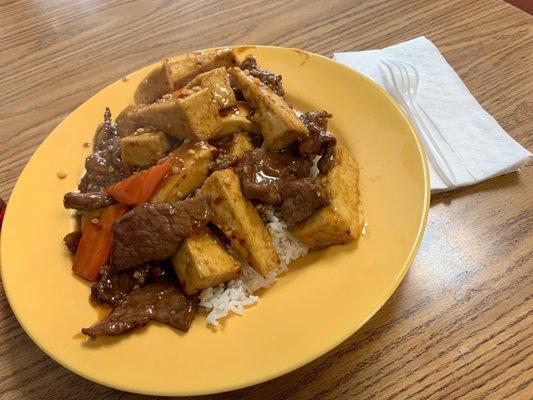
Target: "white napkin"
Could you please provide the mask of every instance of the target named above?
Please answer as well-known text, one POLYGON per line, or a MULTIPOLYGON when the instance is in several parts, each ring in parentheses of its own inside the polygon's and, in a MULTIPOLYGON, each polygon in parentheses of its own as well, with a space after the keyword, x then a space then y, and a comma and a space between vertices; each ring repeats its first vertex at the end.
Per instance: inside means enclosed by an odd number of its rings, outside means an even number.
POLYGON ((455 184, 446 185, 430 163, 430 179, 432 192, 444 191, 480 182, 490 178, 517 170, 532 154, 510 137, 492 116, 487 113, 475 99, 454 70, 446 61, 434 44, 425 37, 419 37, 412 40, 382 49, 333 54, 334 59, 351 67, 367 76, 381 86, 386 87, 380 65, 380 60, 391 59, 407 62, 417 68, 420 78, 416 101, 421 104, 442 133, 444 138, 434 135, 438 148, 450 166, 455 177, 455 184))

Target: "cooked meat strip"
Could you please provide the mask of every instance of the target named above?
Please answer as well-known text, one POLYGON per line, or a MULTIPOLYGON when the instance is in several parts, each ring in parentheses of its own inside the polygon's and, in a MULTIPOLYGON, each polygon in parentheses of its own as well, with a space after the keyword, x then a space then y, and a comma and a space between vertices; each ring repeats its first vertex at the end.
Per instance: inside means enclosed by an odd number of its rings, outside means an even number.
POLYGON ((288 152, 276 153, 267 151, 263 149, 254 149, 245 152, 238 165, 238 171, 240 172, 242 192, 247 198, 274 205, 280 206, 282 217, 288 224, 292 225, 305 219, 329 203, 327 196, 315 182, 313 178, 308 178, 309 172, 312 162, 306 158, 299 158, 288 152))
POLYGON ((249 56, 241 63, 240 68, 242 70, 248 70, 252 76, 260 80, 264 84, 274 91, 277 95, 283 97, 285 93, 281 83, 282 77, 281 75, 264 70, 257 66, 257 62, 254 56, 249 56))
POLYGON ((319 209, 329 204, 327 194, 310 178, 303 178, 296 180, 285 180, 282 189, 283 200, 280 207, 282 217, 288 225, 293 225, 298 222, 302 221, 313 214, 319 209))
POLYGON ((335 166, 336 160, 336 154, 335 143, 330 143, 324 147, 325 149, 322 155, 317 164, 318 169, 321 173, 325 174, 331 169, 335 166))
POLYGON ((327 131, 327 120, 333 116, 325 111, 314 111, 308 112, 300 116, 300 120, 305 124, 309 131, 309 135, 299 143, 298 148, 300 154, 307 157, 318 155, 322 156, 318 164, 319 171, 326 174, 335 164, 335 153, 334 149, 336 144, 336 137, 327 131))
POLYGON ((109 315, 89 328, 83 328, 81 333, 93 337, 105 335, 118 335, 122 333, 145 325, 151 320, 168 324, 182 331, 188 331, 197 310, 198 302, 197 297, 187 297, 171 280, 163 280, 151 283, 126 295, 122 301, 118 302, 109 315))
POLYGON ((282 200, 282 181, 306 177, 312 164, 311 160, 298 158, 288 153, 276 153, 267 151, 263 149, 254 149, 245 152, 241 160, 240 169, 241 182, 243 194, 250 199, 255 199, 265 203, 279 205, 282 200))
POLYGON ((314 111, 305 113, 300 116, 300 120, 305 124, 311 134, 299 143, 299 150, 302 155, 320 155, 323 149, 323 145, 329 142, 336 142, 335 138, 331 133, 327 132, 327 128, 328 118, 332 118, 332 115, 325 111, 314 111))
POLYGON ((82 231, 74 231, 69 233, 63 238, 64 243, 71 253, 74 254, 76 253, 78 245, 82 235, 82 231))
MULTIPOLYGON (((245 101, 244 95, 232 76, 229 77, 230 83, 230 85, 235 95, 237 101, 245 101)), ((224 116, 224 110, 222 110, 221 115, 222 116, 224 116)))
POLYGON ((111 270, 110 266, 106 266, 102 269, 102 273, 99 281, 94 283, 91 288, 91 300, 96 303, 104 303, 113 305, 125 298, 130 292, 146 285, 151 282, 159 279, 166 275, 166 270, 158 266, 148 264, 137 268, 119 272, 114 274, 111 270))
POLYGON ((314 111, 304 113, 300 118, 305 125, 310 129, 317 131, 321 130, 326 131, 328 123, 328 119, 332 118, 332 114, 324 110, 320 110, 314 111))
POLYGON ((93 192, 89 193, 73 192, 69 192, 64 195, 63 203, 65 208, 69 209, 86 210, 94 210, 100 208, 106 207, 116 203, 112 197, 108 196, 103 192, 93 192))
POLYGON ((138 206, 124 215, 114 223, 112 230, 114 237, 112 256, 112 271, 114 272, 141 265, 152 260, 164 260, 175 254, 181 241, 204 227, 209 220, 211 214, 206 197, 196 197, 178 202, 168 203, 148 203, 138 206))
POLYGON ((86 172, 80 181, 79 188, 80 192, 101 192, 107 187, 121 180, 130 175, 129 167, 121 160, 121 144, 120 137, 117 132, 116 124, 112 122, 110 109, 106 107, 104 115, 104 123, 100 125, 95 136, 94 148, 94 152, 86 158, 85 165, 86 172))

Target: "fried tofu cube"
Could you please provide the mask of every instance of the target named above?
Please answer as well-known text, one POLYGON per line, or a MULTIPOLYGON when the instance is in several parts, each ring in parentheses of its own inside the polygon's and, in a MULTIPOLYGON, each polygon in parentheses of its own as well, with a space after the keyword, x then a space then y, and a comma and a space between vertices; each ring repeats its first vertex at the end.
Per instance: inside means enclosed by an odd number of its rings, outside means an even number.
POLYGON ((230 67, 236 65, 237 61, 237 58, 232 48, 221 48, 219 49, 212 49, 199 51, 188 54, 185 58, 170 62, 170 68, 172 80, 175 88, 179 88, 183 86, 200 73, 220 67, 230 67))
POLYGON ((170 145, 166 136, 163 132, 145 132, 127 136, 121 139, 121 156, 123 161, 130 166, 145 167, 155 165, 160 159, 164 157, 169 149, 170 145))
POLYGON ((207 88, 211 91, 213 98, 218 104, 220 109, 232 107, 236 104, 236 100, 235 95, 231 87, 228 74, 225 67, 220 67, 198 75, 184 87, 187 89, 191 89, 196 87, 207 88))
POLYGON ((239 157, 243 155, 246 151, 254 149, 249 135, 245 132, 237 132, 230 137, 226 149, 226 153, 230 156, 235 156, 239 157))
POLYGON ((271 236, 260 217, 258 212, 249 200, 244 197, 241 190, 239 177, 230 169, 220 171, 217 171, 207 178, 200 190, 201 194, 207 194, 210 199, 210 205, 213 212, 212 222, 219 227, 230 240, 232 246, 243 260, 247 261, 257 272, 264 276, 280 266, 280 260, 273 245, 271 236))
POLYGON ((131 121, 135 123, 137 127, 149 127, 163 132, 171 136, 183 139, 190 139, 207 140, 216 134, 221 125, 221 121, 217 104, 212 99, 212 95, 210 90, 206 88, 183 98, 165 100, 141 107, 133 109, 128 115, 131 121))
POLYGON ((251 104, 254 111, 252 119, 258 126, 264 138, 262 147, 268 150, 279 150, 287 147, 295 141, 304 139, 309 133, 306 127, 287 104, 282 97, 275 94, 271 89, 249 74, 247 74, 239 68, 234 67, 229 69, 230 74, 242 91, 245 98, 251 104))
POLYGON ((134 105, 130 105, 121 111, 121 112, 115 119, 116 124, 117 128, 117 132, 121 137, 125 137, 134 133, 138 127, 136 122, 131 119, 130 115, 140 108, 138 106, 134 105))
POLYGON ((338 143, 336 149, 336 165, 325 175, 319 175, 318 180, 330 199, 330 204, 308 218, 292 227, 291 231, 299 240, 312 249, 320 249, 331 245, 348 243, 359 238, 359 206, 358 185, 359 173, 357 161, 350 151, 338 143))
POLYGON ((243 131, 251 133, 259 133, 257 126, 252 121, 249 106, 244 102, 237 102, 235 106, 222 111, 221 114, 221 126, 216 135, 217 138, 226 137, 240 131, 243 131))
POLYGON ((177 253, 172 257, 172 263, 177 276, 185 293, 191 295, 206 288, 218 285, 233 279, 237 278, 240 272, 240 263, 225 250, 223 246, 215 236, 209 232, 204 232, 185 239, 181 245, 177 253))
POLYGON ((217 149, 204 142, 197 142, 195 143, 186 143, 168 155, 167 159, 173 164, 172 172, 155 192, 150 201, 153 203, 179 201, 185 198, 195 190, 200 187, 208 176, 211 159, 217 149))
POLYGON ((150 72, 139 84, 134 94, 134 99, 136 104, 150 104, 161 98, 164 95, 173 91, 174 89, 170 64, 169 60, 164 60, 162 64, 150 72))
POLYGON ((205 50, 191 53, 186 56, 176 60, 166 60, 158 67, 151 71, 139 85, 135 92, 134 97, 136 104, 150 104, 163 97, 162 96, 182 87, 200 73, 220 67, 229 67, 237 64, 237 60, 232 48, 217 49, 205 50))

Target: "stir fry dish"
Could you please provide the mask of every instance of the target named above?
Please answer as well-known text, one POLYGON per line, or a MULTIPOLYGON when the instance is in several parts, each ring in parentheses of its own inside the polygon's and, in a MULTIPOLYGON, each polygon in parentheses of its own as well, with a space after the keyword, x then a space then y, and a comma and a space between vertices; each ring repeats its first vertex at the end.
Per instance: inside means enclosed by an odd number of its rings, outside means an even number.
POLYGON ((64 208, 76 210, 77 229, 65 236, 64 243, 73 256, 72 272, 92 283, 91 302, 109 307, 109 315, 81 331, 88 336, 117 335, 145 325, 152 319, 187 332, 197 312, 206 315, 207 323, 215 326, 230 313, 241 315, 245 308, 258 300, 257 291, 273 284, 290 262, 312 251, 357 240, 360 232, 358 181, 358 166, 354 157, 328 129, 328 121, 334 116, 323 110, 301 112, 286 102, 281 76, 260 67, 252 55, 240 61, 231 47, 190 53, 184 58, 164 61, 144 78, 135 91, 134 102, 113 118, 108 107, 95 134, 92 154, 85 159, 85 172, 76 191, 65 193, 64 208))

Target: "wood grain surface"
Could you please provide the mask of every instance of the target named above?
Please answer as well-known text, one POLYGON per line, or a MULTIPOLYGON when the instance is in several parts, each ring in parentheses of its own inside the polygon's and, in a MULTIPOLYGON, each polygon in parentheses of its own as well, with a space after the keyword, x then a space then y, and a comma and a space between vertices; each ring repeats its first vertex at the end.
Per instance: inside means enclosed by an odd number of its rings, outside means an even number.
MULTIPOLYGON (((533 17, 502 1, 351 1, 319 2, 297 1, 197 1, 67 0, 1 1, 0 6, 0 196, 7 200, 19 174, 39 143, 67 114, 106 85, 149 63, 193 49, 232 44, 268 44, 295 47, 330 56, 333 52, 383 47, 424 34, 433 41, 459 74, 474 95, 516 140, 533 150, 532 107, 533 17)), ((533 276, 533 171, 526 166, 520 174, 511 174, 471 187, 433 197, 427 231, 414 265, 395 294, 366 326, 337 348, 299 370, 264 384, 204 399, 532 399, 533 389, 533 276)), ((84 380, 55 363, 33 344, 14 318, 2 290, 0 297, 0 399, 143 399, 147 398, 110 389, 84 380)))

